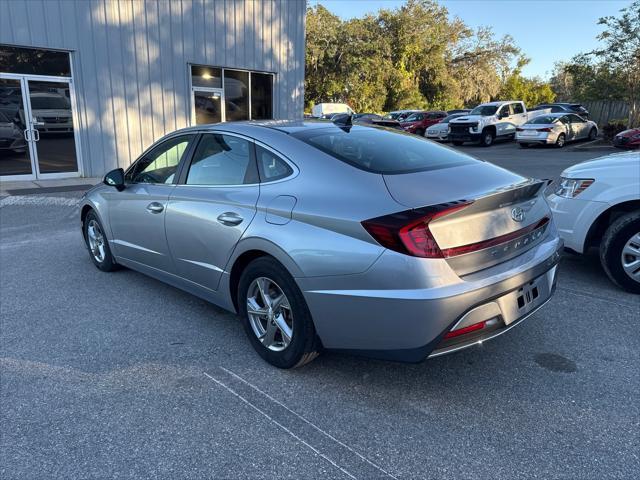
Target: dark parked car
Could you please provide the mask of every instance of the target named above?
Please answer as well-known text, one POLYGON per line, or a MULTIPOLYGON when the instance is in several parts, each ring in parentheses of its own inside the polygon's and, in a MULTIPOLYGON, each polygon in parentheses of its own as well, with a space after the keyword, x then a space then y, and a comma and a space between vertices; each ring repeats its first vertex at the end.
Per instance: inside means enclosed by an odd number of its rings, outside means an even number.
POLYGON ((404 130, 408 132, 423 136, 429 126, 439 122, 443 119, 448 116, 447 112, 441 111, 423 111, 414 113, 402 121, 401 120, 401 125, 404 130))
POLYGON ((384 119, 380 115, 373 113, 358 113, 360 114, 355 114, 352 116, 352 120, 355 121, 362 123, 371 123, 374 121, 384 119))
POLYGON ((544 109, 551 109, 551 113, 574 113, 579 115, 586 119, 590 118, 589 117, 589 111, 585 107, 580 104, 576 103, 544 103, 536 106, 530 109, 530 111, 544 109))

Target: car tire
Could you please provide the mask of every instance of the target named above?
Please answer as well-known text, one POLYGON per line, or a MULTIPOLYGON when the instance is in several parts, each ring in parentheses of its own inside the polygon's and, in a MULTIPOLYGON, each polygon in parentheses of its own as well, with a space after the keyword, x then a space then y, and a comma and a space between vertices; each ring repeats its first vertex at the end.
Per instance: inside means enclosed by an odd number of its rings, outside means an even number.
POLYGON ((632 293, 640 294, 640 263, 636 264, 633 262, 640 261, 640 211, 635 211, 618 218, 609 226, 604 235, 600 247, 600 258, 602 266, 609 277, 616 285, 632 293))
POLYGON ((317 357, 321 349, 321 343, 316 333, 311 314, 304 298, 294 279, 282 265, 271 257, 260 257, 249 264, 243 272, 239 280, 237 296, 238 309, 246 333, 252 346, 263 359, 275 367, 286 369, 303 366, 317 357), (269 302, 276 300, 283 294, 287 305, 280 306, 278 310, 268 309, 272 312, 258 315, 249 313, 249 304, 254 305, 254 311, 267 310, 262 293, 264 289, 269 302), (287 341, 284 332, 288 326, 291 338, 287 341), (287 324, 285 329, 279 328, 283 321, 287 324), (275 333, 269 335, 270 324, 275 333))
POLYGON ((592 128, 589 133, 588 140, 591 141, 595 140, 597 136, 597 132, 596 128, 592 128))
POLYGON ((560 133, 558 136, 554 145, 558 148, 563 148, 566 142, 566 137, 564 133, 560 133))
POLYGON ((452 144, 455 146, 462 146, 464 142, 462 141, 454 141, 456 140, 452 141, 452 144))
POLYGON ((415 132, 416 135, 420 136, 424 136, 425 134, 425 130, 421 129, 417 129, 415 132))
POLYGON ((495 134, 490 130, 483 130, 481 137, 480 144, 481 146, 486 147, 492 146, 495 140, 495 134))
POLYGON ((85 241, 91 260, 97 268, 105 272, 111 272, 119 269, 121 267, 116 262, 110 250, 109 243, 102 225, 95 211, 90 209, 85 218, 83 224, 83 233, 85 241))

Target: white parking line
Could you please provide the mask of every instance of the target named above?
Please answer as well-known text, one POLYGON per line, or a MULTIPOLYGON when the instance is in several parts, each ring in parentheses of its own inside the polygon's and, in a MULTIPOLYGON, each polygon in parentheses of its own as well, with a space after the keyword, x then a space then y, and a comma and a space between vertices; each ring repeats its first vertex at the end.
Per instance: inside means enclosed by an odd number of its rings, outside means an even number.
POLYGON ((262 410, 219 380, 205 372, 202 373, 212 380, 249 406, 261 414, 305 446, 337 468, 350 478, 356 480, 356 477, 343 468, 328 457, 306 442, 290 430, 278 422, 262 410))
POLYGON ((223 367, 219 367, 219 368, 263 395, 303 421, 324 435, 345 448, 349 451, 387 476, 395 480, 397 480, 397 478, 361 454, 342 442, 307 419, 268 394, 235 373, 223 367))

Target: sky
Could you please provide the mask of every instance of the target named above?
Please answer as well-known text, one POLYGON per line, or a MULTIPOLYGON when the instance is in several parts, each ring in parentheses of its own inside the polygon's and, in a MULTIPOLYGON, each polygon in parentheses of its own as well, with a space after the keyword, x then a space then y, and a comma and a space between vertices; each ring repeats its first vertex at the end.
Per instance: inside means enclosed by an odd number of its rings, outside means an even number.
MULTIPOLYGON (((457 16, 471 27, 490 26, 498 36, 509 34, 514 38, 514 42, 531 61, 523 70, 525 76, 538 76, 546 80, 550 77, 555 62, 569 59, 576 54, 592 50, 600 44, 595 37, 603 30, 597 23, 598 19, 603 16, 618 14, 619 10, 631 4, 631 0, 436 0, 448 9, 450 16, 457 16)), ((310 5, 321 4, 333 13, 344 19, 360 17, 368 13, 375 13, 381 8, 393 9, 402 5, 404 0, 307 0, 310 5)))

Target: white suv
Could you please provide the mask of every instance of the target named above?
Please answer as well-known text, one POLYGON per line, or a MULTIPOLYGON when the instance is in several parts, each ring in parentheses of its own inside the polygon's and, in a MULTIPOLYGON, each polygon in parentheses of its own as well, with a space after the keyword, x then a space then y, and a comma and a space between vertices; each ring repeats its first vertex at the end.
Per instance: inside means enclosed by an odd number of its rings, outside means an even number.
POLYGON ((560 236, 564 239, 565 247, 577 253, 585 253, 589 247, 598 247, 600 251, 600 258, 604 269, 613 282, 628 291, 640 294, 640 153, 636 152, 629 153, 613 154, 572 166, 563 172, 561 180, 554 193, 548 198, 560 236))

